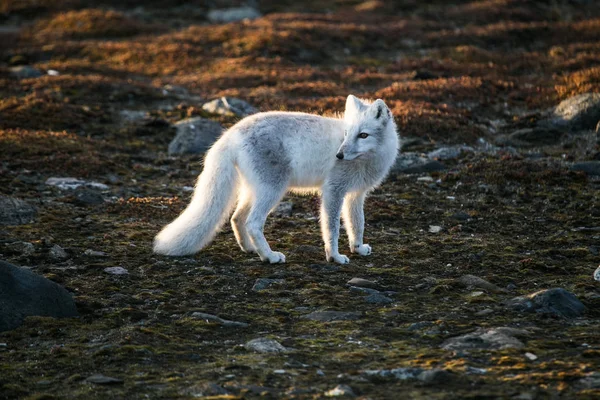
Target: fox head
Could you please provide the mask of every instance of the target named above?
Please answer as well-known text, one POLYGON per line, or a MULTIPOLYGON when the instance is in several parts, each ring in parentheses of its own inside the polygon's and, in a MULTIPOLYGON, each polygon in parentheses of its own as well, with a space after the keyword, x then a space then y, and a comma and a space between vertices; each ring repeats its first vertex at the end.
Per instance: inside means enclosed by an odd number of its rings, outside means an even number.
POLYGON ((371 103, 367 103, 352 95, 349 95, 346 101, 344 117, 345 129, 345 135, 344 140, 335 156, 341 160, 352 160, 372 152, 386 145, 387 140, 392 133, 396 140, 396 130, 391 113, 383 100, 378 99, 371 103))

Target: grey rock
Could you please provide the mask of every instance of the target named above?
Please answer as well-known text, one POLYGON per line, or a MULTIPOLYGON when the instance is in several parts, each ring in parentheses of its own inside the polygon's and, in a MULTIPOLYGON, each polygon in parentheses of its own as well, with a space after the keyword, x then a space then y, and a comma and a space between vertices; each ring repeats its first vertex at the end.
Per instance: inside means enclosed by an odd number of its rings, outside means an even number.
POLYGON ((116 266, 118 267, 108 267, 104 269, 104 272, 113 275, 127 275, 129 274, 128 270, 122 267, 116 266))
POLYGON ((59 318, 64 317, 77 317, 78 313, 71 294, 61 286, 27 269, 18 267, 0 260, 0 331, 10 330, 19 326, 27 316, 42 316, 59 318))
POLYGON ((100 374, 95 374, 85 379, 85 382, 103 385, 118 384, 122 384, 124 380, 117 378, 115 378, 107 376, 100 374))
POLYGON ((228 97, 222 97, 206 103, 202 106, 202 109, 213 114, 244 117, 258 112, 258 109, 257 109, 248 103, 240 99, 228 97))
POLYGON ((282 217, 289 217, 292 215, 293 203, 290 201, 285 201, 287 202, 282 202, 278 204, 276 208, 273 210, 272 215, 282 217))
POLYGON ((102 195, 97 192, 92 190, 79 188, 74 194, 74 202, 79 205, 99 205, 104 203, 104 199, 102 195))
POLYGON ((375 282, 361 278, 355 277, 353 278, 347 282, 347 285, 361 287, 374 289, 378 288, 378 286, 375 282))
POLYGON ((222 325, 224 327, 241 328, 245 328, 249 326, 249 324, 242 322, 227 320, 219 317, 215 315, 199 312, 192 312, 191 317, 204 320, 222 325))
POLYGON ((109 255, 106 253, 101 251, 97 251, 89 249, 87 249, 84 251, 84 255, 88 256, 97 257, 106 257, 109 255))
POLYGON ((479 277, 472 275, 469 274, 461 276, 457 281, 462 285, 467 288, 478 288, 486 290, 495 293, 500 293, 505 291, 497 286, 479 277))
POLYGON ((33 223, 38 210, 22 200, 10 197, 0 195, 0 225, 16 225, 33 223))
POLYGON ((421 322, 412 323, 408 328, 409 331, 423 330, 422 329, 430 327, 434 325, 434 323, 429 321, 419 321, 421 322))
POLYGON ((55 244, 50 248, 49 253, 50 258, 54 260, 64 260, 68 258, 70 258, 69 257, 65 250, 60 246, 55 244))
POLYGON ((530 333, 525 330, 505 327, 499 327, 497 328, 491 328, 487 329, 481 328, 474 332, 451 338, 444 341, 441 347, 447 350, 491 349, 523 348, 524 344, 514 336, 526 336, 530 333))
POLYGON ((19 253, 24 256, 28 256, 32 255, 35 251, 35 248, 33 244, 28 242, 13 242, 15 243, 10 243, 8 246, 11 250, 16 252, 19 253))
POLYGON ((49 186, 54 186, 61 190, 74 190, 80 187, 86 187, 101 190, 107 190, 110 188, 106 185, 98 182, 90 182, 71 177, 51 177, 46 180, 45 184, 49 186))
POLYGON ((435 385, 446 384, 452 381, 455 377, 455 375, 448 371, 443 369, 439 369, 435 368, 437 369, 426 370, 420 373, 417 377, 417 379, 428 385, 435 385))
POLYGON ((412 174, 417 173, 431 172, 445 170, 446 168, 443 164, 436 160, 430 160, 415 153, 400 153, 394 165, 391 169, 392 172, 412 174))
POLYGON ((507 135, 498 136, 496 140, 497 144, 520 147, 540 146, 558 144, 565 133, 565 131, 550 127, 535 127, 533 128, 526 128, 515 131, 507 135))
POLYGON ((341 384, 323 394, 327 397, 356 397, 356 395, 350 386, 342 384, 341 384))
POLYGON ((472 218, 471 217, 468 213, 461 211, 459 211, 452 215, 453 220, 454 219, 463 222, 467 221, 472 218))
POLYGON ((587 376, 581 379, 577 382, 577 386, 582 388, 585 389, 600 389, 600 372, 592 372, 588 374, 587 375, 587 376))
POLYGON ((43 72, 33 67, 26 65, 10 67, 10 74, 15 77, 21 79, 35 78, 43 76, 44 74, 43 72))
POLYGON ((357 320, 361 318, 362 314, 361 312, 345 311, 316 311, 303 316, 301 318, 315 321, 326 322, 346 320, 357 320))
POLYGON ((599 281, 600 281, 600 266, 594 271, 593 276, 594 280, 599 281))
POLYGON ((223 9, 218 9, 212 10, 208 12, 207 17, 210 22, 217 23, 226 23, 239 21, 249 19, 255 19, 261 17, 261 13, 253 7, 246 6, 244 7, 239 7, 223 9))
POLYGON ((555 108, 552 114, 551 124, 560 128, 566 128, 572 131, 589 130, 593 130, 600 120, 600 93, 585 93, 570 98, 563 101, 555 108))
POLYGON ((470 146, 460 145, 456 145, 458 146, 443 147, 435 150, 428 153, 427 156, 430 160, 442 160, 440 161, 456 159, 460 157, 464 153, 472 153, 476 150, 470 146))
POLYGON ((247 350, 256 352, 261 353, 281 353, 286 352, 289 350, 283 346, 278 342, 272 339, 266 338, 258 338, 247 342, 244 346, 247 350))
POLYGON ((511 309, 521 312, 531 312, 555 317, 572 318, 582 316, 585 310, 585 306, 579 300, 575 295, 562 288, 553 288, 536 292, 528 295, 516 297, 508 301, 506 304, 511 309))
POLYGON ((424 370, 421 368, 398 368, 387 370, 388 369, 378 370, 366 370, 362 374, 369 378, 394 378, 400 380, 405 380, 416 379, 424 370))
POLYGON ((394 301, 390 298, 380 293, 375 293, 377 294, 372 294, 368 295, 365 299, 366 302, 372 304, 389 304, 393 302, 394 301))
POLYGON ((588 175, 600 176, 600 161, 587 161, 583 162, 579 162, 575 163, 571 166, 571 170, 576 171, 581 171, 588 175))
POLYGON ((261 278, 257 278, 252 288, 252 291, 258 292, 266 289, 274 285, 279 285, 285 283, 285 279, 277 279, 261 278))
POLYGON ((169 145, 168 150, 169 155, 192 154, 203 154, 219 137, 223 130, 220 124, 214 121, 199 117, 181 120, 175 124, 176 131, 176 135, 169 145))
POLYGON ((350 286, 349 289, 352 292, 364 294, 378 294, 380 293, 379 290, 369 288, 354 286, 350 286))

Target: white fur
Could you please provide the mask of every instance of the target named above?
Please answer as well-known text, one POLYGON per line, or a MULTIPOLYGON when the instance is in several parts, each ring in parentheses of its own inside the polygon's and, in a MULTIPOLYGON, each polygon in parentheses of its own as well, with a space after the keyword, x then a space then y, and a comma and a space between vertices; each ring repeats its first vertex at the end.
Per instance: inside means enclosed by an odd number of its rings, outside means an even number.
POLYGON ((207 153, 204 170, 199 178, 190 204, 177 219, 163 229, 155 238, 154 249, 156 253, 175 256, 195 253, 210 243, 237 203, 231 222, 237 242, 243 251, 257 253, 262 260, 272 263, 285 262, 285 255, 271 250, 263 234, 263 228, 267 216, 287 191, 301 192, 315 191, 322 192, 321 223, 327 261, 347 263, 349 258, 338 252, 340 215, 343 214, 350 242, 350 250, 361 255, 368 255, 372 252, 369 245, 362 243, 364 227, 363 205, 367 192, 378 186, 387 174, 397 155, 399 144, 396 128, 390 112, 381 99, 369 104, 351 95, 347 99, 344 118, 328 118, 309 114, 288 112, 271 112, 255 114, 241 121, 226 132, 207 153), (357 137, 362 133, 369 135, 364 140, 357 137), (335 158, 337 153, 343 153, 344 159, 335 158))

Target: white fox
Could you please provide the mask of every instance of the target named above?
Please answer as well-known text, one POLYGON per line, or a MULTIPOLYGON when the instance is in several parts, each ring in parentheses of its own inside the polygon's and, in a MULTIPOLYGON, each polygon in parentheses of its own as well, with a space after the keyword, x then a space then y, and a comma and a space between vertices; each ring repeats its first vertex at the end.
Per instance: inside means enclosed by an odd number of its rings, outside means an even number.
POLYGON ((351 252, 365 256, 371 254, 371 247, 363 242, 364 220, 363 206, 366 194, 382 182, 396 158, 399 148, 399 138, 391 112, 381 99, 369 103, 349 94, 343 118, 330 118, 298 112, 265 112, 246 117, 223 134, 207 153, 204 163, 204 169, 198 179, 191 202, 178 218, 164 228, 154 239, 154 253, 175 256, 194 254, 211 242, 234 208, 231 224, 238 244, 244 252, 256 252, 262 261, 273 263, 284 263, 286 258, 283 253, 272 251, 263 234, 264 225, 268 214, 276 206, 287 191, 304 192, 321 191, 321 227, 327 261, 345 264, 349 262, 348 257, 339 253, 338 246, 340 219, 342 213, 349 239, 351 252))

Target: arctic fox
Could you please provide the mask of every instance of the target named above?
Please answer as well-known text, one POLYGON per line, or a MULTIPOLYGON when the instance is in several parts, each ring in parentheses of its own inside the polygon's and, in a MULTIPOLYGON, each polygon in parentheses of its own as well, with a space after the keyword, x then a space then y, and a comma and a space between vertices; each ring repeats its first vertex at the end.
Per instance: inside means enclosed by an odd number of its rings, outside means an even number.
POLYGON ((272 251, 264 236, 263 230, 267 215, 276 206, 287 191, 304 192, 317 191, 321 192, 321 227, 327 261, 345 264, 349 262, 348 257, 339 253, 338 246, 341 213, 349 239, 350 251, 365 256, 371 254, 371 247, 363 242, 364 220, 363 206, 367 193, 382 182, 396 158, 399 148, 399 138, 391 112, 381 98, 371 103, 349 94, 343 118, 330 118, 298 112, 265 112, 246 117, 223 134, 207 153, 204 163, 204 169, 197 181, 191 202, 178 218, 164 228, 154 239, 154 253, 176 256, 196 253, 209 244, 235 208, 231 221, 236 240, 243 252, 256 252, 262 261, 282 264, 286 259, 283 253, 272 251))

